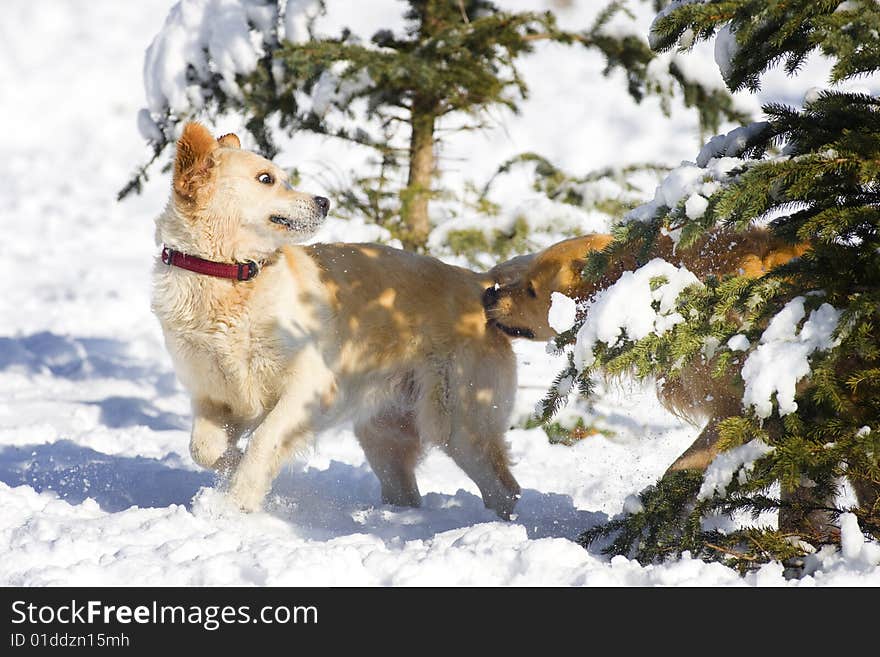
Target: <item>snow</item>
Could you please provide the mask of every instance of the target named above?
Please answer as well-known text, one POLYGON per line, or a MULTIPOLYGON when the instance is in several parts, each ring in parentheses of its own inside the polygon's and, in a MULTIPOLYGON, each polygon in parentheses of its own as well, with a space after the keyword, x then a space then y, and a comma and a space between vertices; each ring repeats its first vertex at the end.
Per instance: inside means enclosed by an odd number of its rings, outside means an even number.
POLYGON ((685 319, 674 310, 678 295, 686 288, 692 285, 702 285, 698 279, 684 267, 677 267, 658 257, 636 270, 624 272, 614 284, 596 294, 585 306, 586 320, 578 331, 573 353, 576 367, 581 370, 592 365, 595 361, 594 349, 599 341, 613 348, 623 339, 638 341, 653 333, 660 335, 685 319), (651 284, 663 279, 657 286, 651 284))
POLYGON ((665 176, 657 187, 652 200, 635 208, 626 214, 624 221, 635 221, 648 222, 654 219, 666 209, 676 209, 681 203, 687 215, 693 214, 693 218, 701 217, 708 207, 707 198, 719 189, 720 183, 729 179, 732 171, 748 165, 748 161, 733 157, 714 157, 700 165, 685 160, 665 176))
POLYGON ((761 336, 758 347, 750 353, 742 369, 742 376, 745 383, 743 401, 744 407, 753 407, 759 418, 769 418, 772 412, 774 394, 780 415, 792 414, 798 407, 794 399, 797 383, 810 374, 809 356, 817 351, 826 351, 837 345, 833 335, 840 317, 840 312, 827 303, 812 311, 798 334, 797 327, 805 315, 805 297, 799 296, 789 301, 783 309, 774 316, 761 336))
POLYGON ((721 73, 725 80, 729 79, 733 71, 733 65, 732 61, 736 56, 739 50, 739 45, 736 40, 736 34, 732 29, 730 23, 723 25, 718 31, 715 40, 714 59, 721 73))
POLYGON ((285 11, 283 22, 285 39, 293 43, 303 43, 309 41, 309 23, 315 19, 320 13, 320 0, 288 0, 285 11))
POLYGON ((747 337, 742 334, 738 334, 731 337, 726 344, 731 351, 746 351, 750 348, 750 343, 747 337))
MULTIPOLYGON (((156 120, 168 113, 181 117, 194 116, 204 99, 200 85, 219 77, 223 92, 232 97, 242 97, 236 76, 253 73, 264 53, 264 43, 274 41, 279 19, 277 5, 261 0, 181 0, 170 9, 164 25, 147 49, 144 64, 144 83, 148 107, 141 111, 137 122, 145 139, 155 141, 159 131, 156 120)), ((369 84, 369 77, 364 73, 353 79, 344 78, 345 63, 341 62, 324 72, 317 82, 311 100, 311 110, 320 116, 325 115, 333 103, 344 107, 357 92, 369 84)), ((310 38, 309 27, 320 14, 320 3, 315 0, 290 0, 285 6, 281 21, 284 30, 279 37, 295 43, 304 43, 310 38)))
POLYGON ((824 90, 823 87, 812 87, 805 92, 803 101, 803 105, 806 106, 810 105, 816 102, 820 98, 821 94, 824 90))
POLYGON ((698 494, 698 499, 708 499, 717 494, 722 496, 738 471, 741 482, 744 476, 753 469, 755 462, 760 458, 773 451, 773 447, 769 446, 758 438, 743 445, 731 449, 716 456, 707 468, 701 488, 698 494))
POLYGON ((858 11, 860 5, 854 0, 845 0, 838 5, 835 10, 835 13, 842 12, 858 11))
POLYGON ((548 324, 558 333, 562 333, 570 329, 574 324, 576 319, 577 305, 575 300, 561 293, 554 291, 551 295, 551 305, 548 316, 548 324))
MULTIPOLYGON (((249 19, 256 12, 266 12, 266 7, 261 0, 181 0, 170 9, 164 25, 147 50, 144 63, 144 81, 149 111, 157 117, 168 111, 180 116, 190 115, 202 96, 194 81, 209 81, 216 74, 222 79, 224 91, 233 96, 241 95, 235 75, 253 73, 263 52, 261 42, 253 39, 249 19), (192 71, 195 80, 189 78, 188 71, 192 71), (209 66, 209 56, 214 66, 209 66)), ((261 16, 261 23, 266 24, 265 16, 261 16)))
POLYGON ((658 20, 668 15, 677 9, 685 5, 692 4, 701 4, 705 2, 705 0, 673 0, 658 12, 657 12, 649 30, 649 43, 653 49, 659 42, 656 34, 654 31, 654 26, 658 20))
MULTIPOLYGON (((154 125, 142 118, 144 51, 167 17, 172 1, 55 0, 39 3, 16 0, 6 3, 0 30, 0 89, 15 89, 15 102, 0 103, 0 117, 7 128, 0 166, 0 214, 11 238, 0 242, 0 275, 6 283, 0 299, 0 580, 0 585, 448 585, 499 584, 662 586, 825 585, 880 585, 880 545, 864 539, 857 555, 829 548, 807 558, 808 576, 787 582, 778 563, 742 578, 735 570, 689 557, 652 566, 578 547, 575 536, 627 508, 636 510, 635 495, 658 478, 700 432, 662 409, 651 386, 599 386, 591 406, 570 405, 587 424, 606 430, 568 447, 550 444, 541 429, 514 428, 508 433, 516 475, 524 491, 511 522, 501 522, 484 508, 474 485, 440 452, 432 452, 417 472, 425 504, 418 510, 381 505, 379 486, 348 426, 319 437, 315 448, 292 463, 278 478, 265 512, 245 516, 227 509, 211 475, 195 466, 188 453, 189 401, 178 384, 149 303, 155 217, 167 201, 169 175, 156 166, 141 195, 116 204, 115 195, 147 152, 138 128, 155 141, 154 125)), ((455 136, 440 154, 443 178, 454 188, 470 177, 484 183, 502 161, 523 150, 541 152, 574 173, 652 159, 670 164, 694 156, 696 116, 675 103, 667 121, 650 98, 638 106, 628 101, 620 73, 605 81, 599 55, 579 57, 562 47, 542 49, 522 67, 532 92, 519 117, 504 112, 490 117, 501 129, 455 136), (583 102, 559 102, 581 89, 583 102)), ((299 134, 280 143, 279 164, 301 169, 304 189, 321 193, 321 170, 358 171, 366 155, 350 145, 299 134)), ((563 364, 565 355, 547 356, 545 345, 516 342, 520 374, 514 426, 520 427, 563 364)), ((371 28, 401 24, 399 0, 329 1, 330 13, 315 22, 329 32, 356 21, 371 28)), ((521 213, 545 228, 539 240, 554 240, 551 208, 515 175, 493 188, 504 222, 521 213)), ((806 88, 823 82, 828 66, 814 63, 806 81, 780 77, 751 106, 780 96, 799 102, 806 88)), ((319 239, 372 240, 388 235, 380 226, 330 217, 319 239)), ((231 68, 247 64, 260 45, 243 39, 240 10, 233 6, 225 28, 241 36, 226 60, 231 68)), ((174 77, 174 45, 185 49, 195 36, 184 31, 150 54, 174 77)), ((583 28, 598 3, 581 2, 559 14, 562 26, 583 28)), ((573 213, 566 230, 607 224, 606 216, 573 213)), ((255 2, 238 4, 259 29, 270 20, 255 2)), ((224 117, 212 126, 218 134, 242 129, 240 118, 224 117)), ((174 102, 189 107, 187 90, 169 89, 174 102)), ((219 11, 223 2, 193 3, 199 11, 219 11)), ((518 0, 503 6, 535 10, 534 1, 518 0)), ((286 33, 304 36, 306 21, 289 26, 286 33)), ((856 543, 848 525, 843 532, 849 545, 856 543)))
POLYGON ((630 495, 624 500, 623 507, 623 511, 627 513, 638 513, 644 511, 644 506, 638 496, 634 495, 630 495))
POLYGON ((769 126, 767 122, 761 121, 751 123, 747 125, 738 127, 723 135, 713 136, 702 148, 696 158, 697 166, 706 167, 710 160, 725 156, 737 157, 741 155, 750 140, 769 126))
POLYGON ((330 69, 321 74, 312 91, 312 111, 317 115, 322 117, 335 105, 343 106, 350 101, 353 96, 367 87, 371 84, 371 80, 366 71, 360 71, 355 79, 345 78, 344 75, 348 67, 348 62, 336 62, 330 69))
POLYGON ((857 517, 851 513, 845 513, 839 518, 841 533, 841 552, 844 559, 851 560, 857 559, 860 555, 865 542, 864 537, 859 526, 857 517))
POLYGON ((688 218, 694 220, 701 218, 708 207, 708 199, 699 194, 694 193, 690 195, 685 203, 685 211, 688 218))
POLYGON ((694 43, 696 36, 692 28, 688 28, 684 30, 679 38, 678 45, 680 48, 687 49, 692 47, 694 43))

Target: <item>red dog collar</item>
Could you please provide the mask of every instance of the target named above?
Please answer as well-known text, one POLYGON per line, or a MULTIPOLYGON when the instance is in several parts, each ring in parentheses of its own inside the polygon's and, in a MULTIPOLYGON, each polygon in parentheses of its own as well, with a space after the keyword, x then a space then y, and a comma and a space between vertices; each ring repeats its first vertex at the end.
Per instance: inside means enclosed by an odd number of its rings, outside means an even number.
POLYGON ((242 263, 222 263, 204 259, 177 251, 163 245, 161 256, 163 264, 177 267, 201 274, 241 281, 247 281, 253 279, 259 272, 259 265, 253 261, 249 261, 242 263))

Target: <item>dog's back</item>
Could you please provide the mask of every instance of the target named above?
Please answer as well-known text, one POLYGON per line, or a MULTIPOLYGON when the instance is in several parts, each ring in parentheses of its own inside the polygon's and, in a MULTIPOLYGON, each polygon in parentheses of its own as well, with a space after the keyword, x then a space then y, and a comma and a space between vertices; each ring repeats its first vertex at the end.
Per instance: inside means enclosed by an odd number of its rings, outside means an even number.
POLYGON ((366 370, 380 366, 383 359, 392 359, 396 362, 421 356, 425 350, 448 350, 452 342, 485 340, 490 344, 504 345, 508 342, 495 335, 487 325, 480 299, 489 279, 469 270, 448 265, 436 259, 377 244, 317 244, 304 248, 317 265, 334 316, 348 318, 334 326, 341 333, 333 338, 359 361, 357 366, 366 370))

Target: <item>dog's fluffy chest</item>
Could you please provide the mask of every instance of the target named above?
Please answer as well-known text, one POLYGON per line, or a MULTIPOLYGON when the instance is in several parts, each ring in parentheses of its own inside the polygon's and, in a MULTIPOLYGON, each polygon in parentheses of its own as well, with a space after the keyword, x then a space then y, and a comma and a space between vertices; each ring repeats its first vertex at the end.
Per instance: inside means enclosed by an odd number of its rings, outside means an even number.
POLYGON ((158 268, 154 280, 153 309, 159 319, 179 377, 194 398, 208 399, 228 405, 238 417, 258 417, 273 405, 278 397, 284 373, 295 343, 303 339, 306 332, 292 316, 289 306, 296 297, 282 278, 269 271, 263 271, 253 285, 247 286, 180 271, 158 268))

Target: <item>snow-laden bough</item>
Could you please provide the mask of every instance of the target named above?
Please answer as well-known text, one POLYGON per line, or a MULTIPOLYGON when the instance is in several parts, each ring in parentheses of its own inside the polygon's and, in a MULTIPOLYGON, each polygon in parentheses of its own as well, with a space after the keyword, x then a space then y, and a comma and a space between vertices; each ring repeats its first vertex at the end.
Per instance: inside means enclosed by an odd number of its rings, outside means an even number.
POLYGON ((797 411, 798 406, 795 400, 797 382, 810 374, 809 358, 814 352, 831 350, 840 343, 834 336, 841 313, 826 302, 812 312, 798 333, 797 326, 805 315, 805 297, 799 296, 791 300, 770 322, 760 339, 758 347, 750 353, 742 369, 742 377, 745 383, 743 402, 744 408, 753 407, 757 416, 763 419, 771 416, 775 394, 780 416, 797 411))
POLYGON ((635 341, 643 339, 652 333, 662 335, 677 324, 684 321, 684 317, 675 310, 677 300, 682 291, 693 285, 703 286, 696 276, 684 267, 677 267, 659 258, 655 259, 633 272, 624 272, 614 284, 598 293, 586 306, 586 320, 577 333, 574 355, 575 365, 581 371, 595 363, 595 347, 600 342, 610 347, 616 346, 624 338, 635 341))

